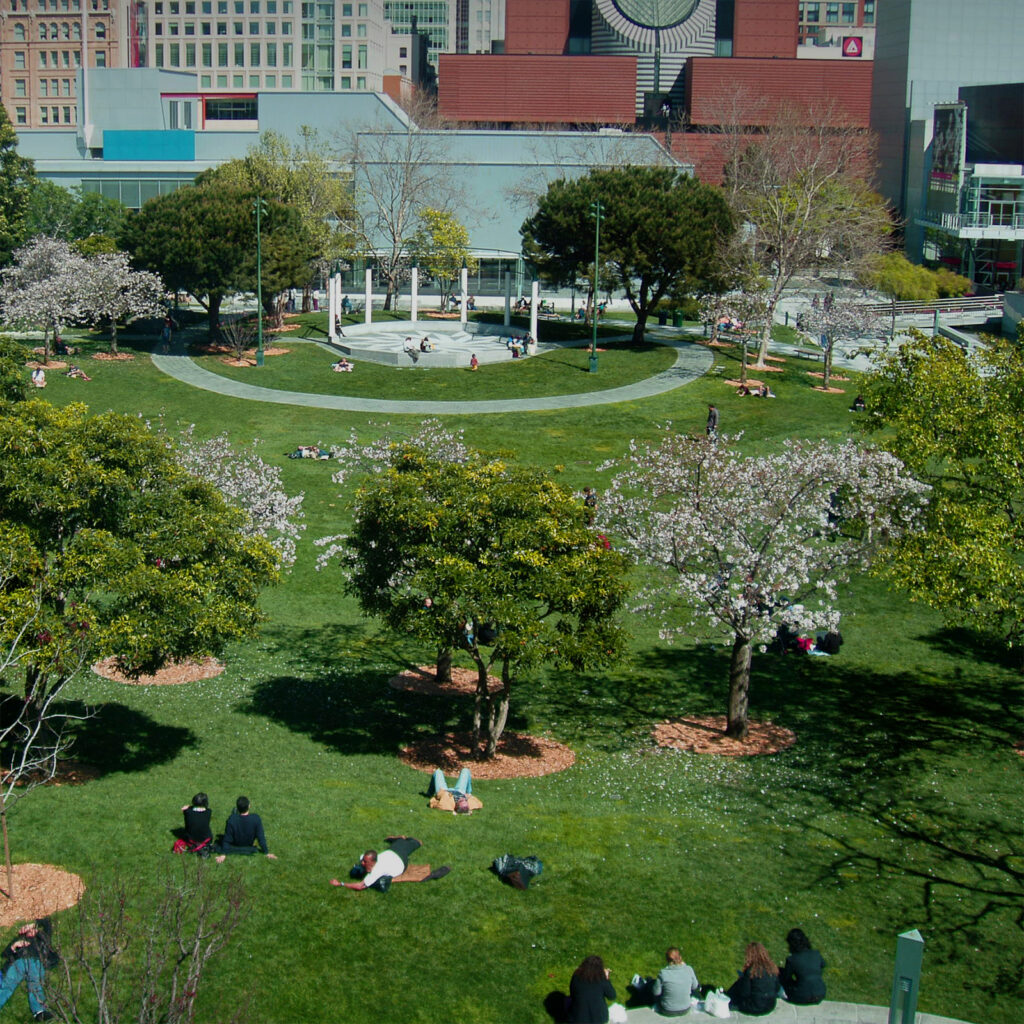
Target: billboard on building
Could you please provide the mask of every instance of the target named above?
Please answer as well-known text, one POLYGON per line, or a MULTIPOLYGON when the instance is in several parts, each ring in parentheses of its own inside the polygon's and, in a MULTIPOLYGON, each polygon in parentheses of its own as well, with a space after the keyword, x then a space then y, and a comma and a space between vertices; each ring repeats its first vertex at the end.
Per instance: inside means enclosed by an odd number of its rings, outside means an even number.
POLYGON ((966 143, 966 105, 962 103, 935 105, 933 118, 932 159, 930 178, 930 186, 933 190, 958 192, 961 182, 966 143))

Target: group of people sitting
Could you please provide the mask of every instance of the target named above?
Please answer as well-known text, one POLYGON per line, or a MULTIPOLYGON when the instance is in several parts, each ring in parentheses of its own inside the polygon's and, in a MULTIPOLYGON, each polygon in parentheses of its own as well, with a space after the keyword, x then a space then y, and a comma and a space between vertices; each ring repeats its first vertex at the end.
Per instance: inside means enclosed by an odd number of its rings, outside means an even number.
POLYGON ((293 459, 305 458, 323 460, 328 460, 331 456, 331 452, 316 445, 311 446, 299 445, 293 452, 289 453, 288 458, 293 459))
POLYGON ((737 396, 751 396, 765 398, 776 398, 775 394, 765 382, 757 386, 751 387, 744 385, 740 385, 737 391, 737 396))
POLYGON ((506 339, 506 347, 511 353, 512 359, 517 359, 524 355, 529 354, 536 348, 536 342, 531 335, 525 335, 523 336, 511 336, 506 339))
MULTIPOLYGON (((746 947, 743 967, 736 980, 725 992, 730 1002, 729 1008, 749 1015, 763 1015, 773 1012, 780 997, 799 1005, 817 1005, 825 999, 826 991, 823 974, 826 963, 820 953, 813 949, 802 929, 794 928, 786 936, 789 954, 781 970, 774 962, 763 944, 754 941, 746 947)), ((636 974, 628 985, 634 1005, 652 1005, 661 1016, 682 1017, 698 1005, 701 992, 710 992, 714 986, 701 986, 693 968, 685 962, 679 947, 670 947, 665 954, 666 964, 655 978, 636 974)), ((607 1001, 617 999, 617 994, 601 956, 592 955, 585 958, 571 977, 566 1018, 569 1024, 606 1024, 609 1019, 607 1001)))
POLYGON ((258 851, 271 860, 277 859, 275 855, 269 852, 261 818, 250 810, 250 800, 244 796, 239 796, 236 801, 235 809, 228 818, 220 842, 215 843, 212 827, 212 814, 207 793, 199 792, 193 796, 192 801, 181 808, 184 819, 184 828, 181 837, 174 843, 174 852, 183 853, 190 852, 206 858, 216 849, 216 863, 222 863, 228 855, 253 855, 258 851))
POLYGON ((354 367, 352 363, 350 363, 344 356, 330 366, 334 372, 352 372, 354 367))

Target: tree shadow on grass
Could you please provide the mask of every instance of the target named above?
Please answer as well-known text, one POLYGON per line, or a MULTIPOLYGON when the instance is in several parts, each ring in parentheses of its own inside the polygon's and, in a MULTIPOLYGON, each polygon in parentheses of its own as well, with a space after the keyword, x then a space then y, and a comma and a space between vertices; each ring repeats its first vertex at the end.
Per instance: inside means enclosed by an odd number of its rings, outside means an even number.
POLYGON ((81 702, 69 701, 60 706, 60 712, 82 718, 70 724, 69 733, 73 738, 72 757, 95 768, 101 774, 145 771, 154 766, 171 762, 185 749, 195 747, 199 740, 190 729, 157 722, 142 712, 122 704, 110 703, 91 709, 81 702))
POLYGON ((948 627, 920 637, 919 639, 945 654, 953 657, 962 658, 966 657, 974 661, 981 661, 1004 668, 1021 672, 1024 668, 1024 658, 1020 649, 1009 648, 1005 642, 992 636, 963 627, 948 627))
MULTIPOLYGON (((342 626, 311 630, 293 630, 279 640, 283 651, 300 651, 304 672, 273 677, 258 683, 242 713, 263 715, 344 754, 396 752, 411 741, 447 732, 464 731, 471 727, 472 697, 424 695, 388 686, 389 678, 403 670, 416 668, 421 661, 414 660, 384 637, 373 638, 372 657, 360 654, 339 656, 337 652, 351 646, 351 640, 366 636, 361 630, 342 626)), ((512 709, 507 727, 510 732, 525 725, 512 709)))

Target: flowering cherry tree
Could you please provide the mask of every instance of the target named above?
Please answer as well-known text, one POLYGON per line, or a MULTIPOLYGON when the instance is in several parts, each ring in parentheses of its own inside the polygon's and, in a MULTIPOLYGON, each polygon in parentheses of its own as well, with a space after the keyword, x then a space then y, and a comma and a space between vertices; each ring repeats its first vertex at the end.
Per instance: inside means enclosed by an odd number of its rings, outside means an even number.
POLYGON ((840 615, 835 607, 838 585, 873 559, 882 538, 894 538, 913 528, 927 488, 909 476, 900 461, 889 453, 846 443, 788 441, 776 455, 742 456, 725 437, 715 444, 702 437, 682 436, 668 429, 654 445, 632 441, 626 458, 606 465, 617 470, 599 511, 600 526, 616 536, 636 561, 662 567, 666 574, 645 588, 642 608, 663 617, 662 638, 669 640, 695 630, 732 639, 727 735, 743 738, 747 731, 752 646, 769 641, 783 621, 800 631, 836 627, 840 615))
POLYGON ((836 346, 845 342, 855 342, 867 335, 878 332, 880 321, 876 314, 866 305, 840 299, 830 301, 817 309, 812 308, 803 314, 803 322, 807 330, 820 337, 822 343, 824 368, 822 388, 829 389, 834 351, 836 346))
POLYGON ((127 253, 116 252, 99 254, 86 260, 79 282, 83 315, 95 326, 109 322, 111 333, 111 353, 116 354, 118 321, 129 322, 140 317, 155 316, 163 312, 164 285, 159 275, 144 271, 131 270, 127 253))
POLYGON ((289 497, 282 484, 280 468, 266 463, 258 453, 259 442, 255 440, 245 447, 233 444, 226 432, 204 441, 197 439, 192 424, 172 441, 178 460, 194 476, 214 485, 229 503, 243 510, 248 518, 247 535, 267 538, 277 551, 283 566, 294 565, 296 544, 305 528, 303 507, 304 493, 289 497))
POLYGON ((39 235, 14 253, 14 263, 0 272, 0 305, 3 322, 11 324, 40 327, 44 330, 44 362, 49 362, 51 337, 57 337, 63 326, 80 318, 84 313, 81 284, 86 275, 87 261, 64 241, 39 235))

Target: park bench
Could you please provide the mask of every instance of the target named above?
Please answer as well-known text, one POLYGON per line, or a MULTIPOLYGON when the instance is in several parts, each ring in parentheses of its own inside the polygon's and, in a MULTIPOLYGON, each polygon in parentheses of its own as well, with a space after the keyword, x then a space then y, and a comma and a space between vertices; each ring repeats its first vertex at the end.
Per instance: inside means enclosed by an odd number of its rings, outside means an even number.
POLYGON ((794 349, 794 355, 803 358, 824 360, 825 354, 824 350, 820 349, 794 349))

